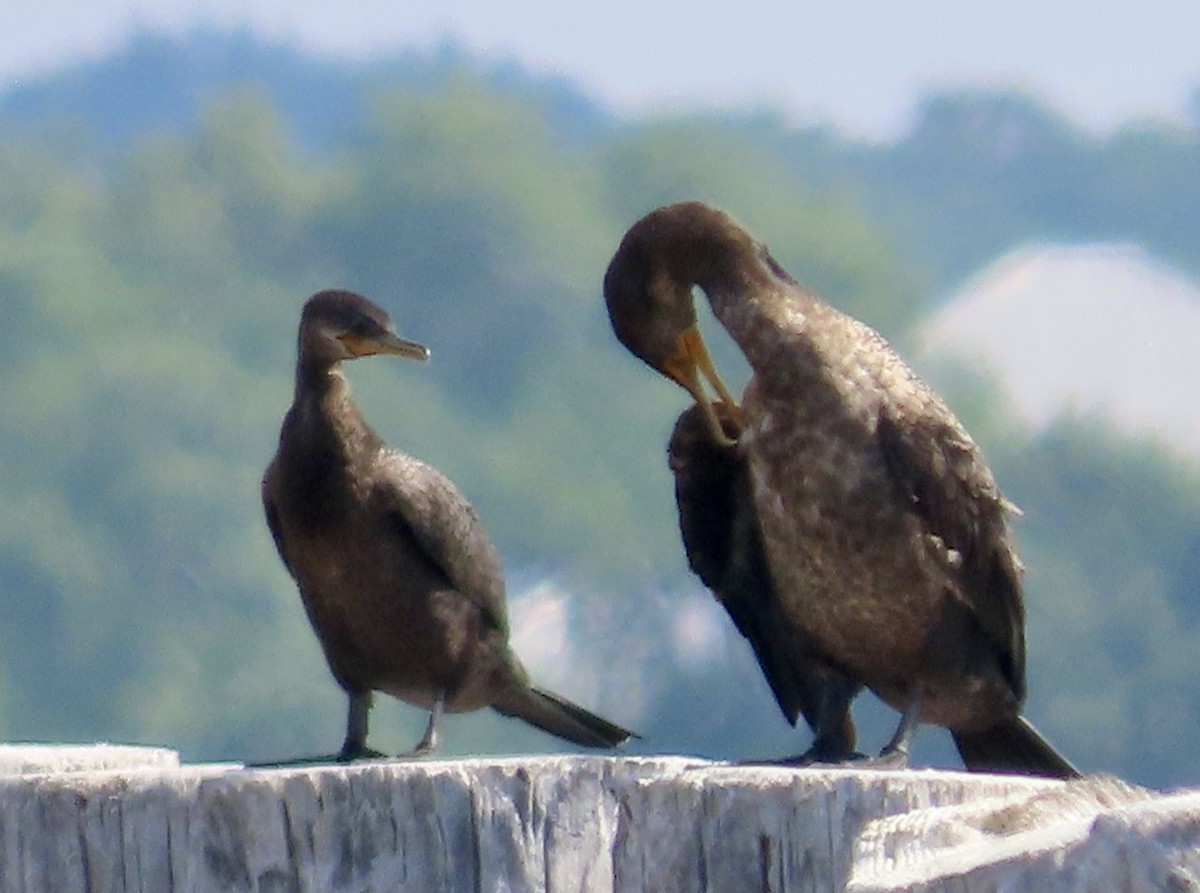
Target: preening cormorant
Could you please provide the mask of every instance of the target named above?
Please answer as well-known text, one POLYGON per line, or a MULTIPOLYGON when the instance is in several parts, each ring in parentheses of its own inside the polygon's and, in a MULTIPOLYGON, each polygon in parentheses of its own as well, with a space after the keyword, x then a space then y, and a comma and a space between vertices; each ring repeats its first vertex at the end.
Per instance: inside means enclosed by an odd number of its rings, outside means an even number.
POLYGON ((846 759, 854 741, 847 710, 860 685, 866 685, 903 716, 886 753, 903 756, 918 721, 948 727, 968 768, 1067 777, 1079 774, 1020 714, 1026 687, 1021 567, 1006 521, 1012 507, 1000 493, 980 451, 948 408, 871 328, 834 308, 791 278, 764 247, 724 212, 696 201, 659 208, 631 226, 606 271, 604 293, 613 331, 626 349, 691 392, 698 405, 676 428, 671 451, 688 559, 750 642, 786 716, 802 713, 815 728, 814 760, 846 759), (739 407, 714 370, 696 323, 692 287, 703 290, 716 316, 746 356, 754 372, 739 407), (706 476, 725 477, 707 497, 700 493, 706 476), (718 404, 706 394, 705 377, 721 397, 718 404), (701 429, 710 437, 709 453, 697 442, 701 429))
POLYGON ((337 760, 381 756, 366 745, 372 691, 380 691, 430 711, 427 729, 410 756, 426 754, 436 749, 441 712, 465 712, 488 706, 584 747, 613 748, 632 733, 560 697, 532 685, 510 646, 504 580, 499 557, 470 504, 451 481, 431 466, 387 446, 358 412, 340 362, 381 353, 425 361, 428 349, 396 336, 385 311, 353 292, 330 290, 315 294, 304 306, 299 328, 294 400, 283 421, 278 450, 263 479, 262 494, 267 522, 283 562, 296 581, 306 611, 335 679, 349 697, 347 731, 337 760))

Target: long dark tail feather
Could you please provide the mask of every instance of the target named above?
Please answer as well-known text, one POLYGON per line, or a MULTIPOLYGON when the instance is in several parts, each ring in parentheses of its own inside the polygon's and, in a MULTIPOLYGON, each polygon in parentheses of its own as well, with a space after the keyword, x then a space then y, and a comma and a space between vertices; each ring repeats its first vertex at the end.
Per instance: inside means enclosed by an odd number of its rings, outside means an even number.
POLYGON ((1025 717, 1018 717, 980 732, 967 734, 952 731, 955 743, 967 768, 972 771, 1030 775, 1063 779, 1078 778, 1082 774, 1041 735, 1025 717))
POLYGON ((535 687, 521 688, 513 687, 501 695, 492 705, 499 713, 520 719, 546 732, 585 747, 600 748, 612 748, 637 735, 551 692, 535 687))

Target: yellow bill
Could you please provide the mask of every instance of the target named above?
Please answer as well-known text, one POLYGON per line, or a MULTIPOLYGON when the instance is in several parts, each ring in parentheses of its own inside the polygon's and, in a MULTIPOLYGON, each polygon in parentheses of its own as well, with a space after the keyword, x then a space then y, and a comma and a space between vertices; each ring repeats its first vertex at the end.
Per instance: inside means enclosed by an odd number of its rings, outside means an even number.
POLYGON ((701 376, 709 382, 719 397, 733 412, 735 422, 739 430, 744 427, 744 417, 740 406, 719 375, 709 353, 698 328, 693 325, 679 335, 675 351, 664 365, 664 371, 689 392, 701 407, 716 442, 724 446, 734 446, 738 440, 727 437, 713 406, 712 400, 707 393, 701 376))

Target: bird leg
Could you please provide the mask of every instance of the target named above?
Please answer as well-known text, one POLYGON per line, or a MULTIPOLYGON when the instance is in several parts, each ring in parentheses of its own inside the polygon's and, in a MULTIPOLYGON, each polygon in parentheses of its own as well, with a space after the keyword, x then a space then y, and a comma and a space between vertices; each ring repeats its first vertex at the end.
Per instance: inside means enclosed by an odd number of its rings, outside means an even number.
POLYGON ((805 716, 813 726, 814 738, 810 748, 801 754, 774 760, 762 760, 750 761, 748 765, 811 766, 815 764, 830 765, 843 765, 865 760, 865 756, 855 750, 856 736, 849 710, 851 703, 862 687, 838 673, 831 673, 822 680, 815 716, 805 716))
POLYGON ((919 726, 923 696, 922 691, 918 688, 903 711, 898 725, 891 739, 881 751, 878 759, 881 763, 898 768, 907 767, 911 742, 916 730, 919 726))
POLYGON ((339 762, 349 762, 362 759, 377 759, 386 755, 367 747, 366 742, 368 732, 369 714, 372 704, 372 696, 369 691, 350 693, 349 698, 346 736, 341 749, 335 758, 339 762))
POLYGON ((426 756, 434 752, 439 745, 440 739, 438 727, 444 708, 444 696, 439 693, 433 704, 424 734, 412 750, 399 756, 399 758, 417 758, 426 756))
POLYGON ((851 703, 860 689, 859 685, 837 674, 831 674, 826 680, 822 689, 813 742, 809 749, 802 757, 810 762, 825 763, 842 763, 861 759, 862 755, 855 751, 855 730, 849 712, 851 703))
POLYGON ((862 687, 839 674, 831 674, 823 680, 814 728, 814 739, 809 749, 802 754, 782 761, 788 765, 843 764, 861 760, 865 757, 854 749, 856 741, 854 728, 849 711, 851 702, 862 687))
POLYGON ((247 768, 271 768, 336 763, 348 763, 356 760, 377 759, 383 758, 387 755, 366 747, 369 714, 372 703, 371 692, 349 693, 346 737, 340 750, 335 754, 330 754, 266 762, 245 763, 247 768))

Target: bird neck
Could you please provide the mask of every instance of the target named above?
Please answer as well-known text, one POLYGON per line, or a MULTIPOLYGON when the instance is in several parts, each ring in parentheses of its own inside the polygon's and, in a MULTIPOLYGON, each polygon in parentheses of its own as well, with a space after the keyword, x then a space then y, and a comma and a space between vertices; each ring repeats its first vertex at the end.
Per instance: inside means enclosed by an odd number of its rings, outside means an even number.
POLYGON ((309 443, 319 450, 341 453, 346 460, 375 449, 380 441, 362 415, 353 399, 349 384, 338 363, 322 365, 298 364, 293 412, 296 421, 305 431, 301 442, 309 443))
POLYGON ((822 302, 813 293, 796 283, 771 255, 767 248, 719 210, 697 205, 686 205, 676 214, 668 214, 659 224, 662 228, 657 237, 667 259, 667 267, 673 279, 689 288, 694 285, 703 291, 715 315, 754 366, 759 358, 763 362, 805 325, 808 318, 821 312, 822 302))
POLYGON ((302 342, 298 357, 295 373, 295 381, 294 402, 298 403, 303 399, 309 400, 320 397, 336 389, 348 387, 340 367, 340 363, 336 361, 327 361, 313 356, 311 352, 305 350, 302 342))
POLYGON ((793 355, 807 341, 813 320, 821 316, 826 306, 815 294, 795 282, 774 260, 763 246, 756 245, 754 253, 744 255, 735 266, 728 267, 698 284, 708 300, 714 314, 740 348, 757 373, 772 366, 782 350, 793 355))

